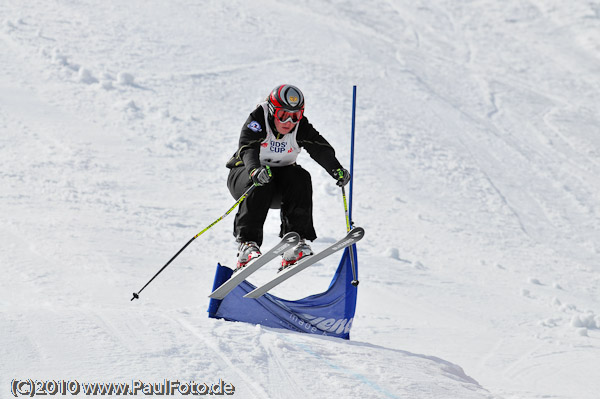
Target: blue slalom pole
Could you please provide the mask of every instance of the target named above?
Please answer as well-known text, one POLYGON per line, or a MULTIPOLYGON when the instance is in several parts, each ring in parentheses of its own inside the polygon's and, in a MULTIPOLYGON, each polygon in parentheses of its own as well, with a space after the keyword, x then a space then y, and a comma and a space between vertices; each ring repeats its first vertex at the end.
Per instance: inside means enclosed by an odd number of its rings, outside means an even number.
MULTIPOLYGON (((355 129, 356 103, 357 85, 353 85, 353 96, 352 115, 351 136, 350 173, 352 177, 354 176, 354 151, 355 129)), ((350 181, 349 196, 349 213, 350 221, 352 221, 352 208, 353 188, 353 177, 350 181)))
MULTIPOLYGON (((354 147, 355 125, 356 95, 356 84, 353 88, 352 122, 351 137, 351 148, 350 171, 351 180, 350 181, 349 206, 347 205, 345 187, 341 187, 344 204, 347 229, 349 232, 353 227, 352 216, 352 198, 354 174, 354 147)), ((349 248, 353 279, 350 283, 354 286, 357 287, 359 283, 357 274, 355 245, 353 243, 349 248)))

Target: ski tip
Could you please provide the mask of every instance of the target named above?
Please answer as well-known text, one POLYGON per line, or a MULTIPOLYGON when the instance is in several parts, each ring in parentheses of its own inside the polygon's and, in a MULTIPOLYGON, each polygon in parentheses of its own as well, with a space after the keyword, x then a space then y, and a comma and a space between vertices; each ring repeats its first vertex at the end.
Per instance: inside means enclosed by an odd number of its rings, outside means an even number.
POLYGON ((360 227, 355 227, 348 233, 352 234, 353 237, 362 237, 365 233, 365 232, 364 228, 360 227))
POLYGON ((300 236, 298 233, 294 232, 288 232, 282 237, 282 241, 292 243, 300 240, 300 236))

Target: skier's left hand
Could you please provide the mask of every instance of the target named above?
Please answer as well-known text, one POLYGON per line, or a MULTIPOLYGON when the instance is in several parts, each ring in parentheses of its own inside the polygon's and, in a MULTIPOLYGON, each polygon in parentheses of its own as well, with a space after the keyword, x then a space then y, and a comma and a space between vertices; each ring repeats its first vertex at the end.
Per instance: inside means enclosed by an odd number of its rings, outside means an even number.
POLYGON ((339 168, 335 170, 334 170, 332 174, 335 179, 338 180, 336 184, 340 187, 344 187, 350 181, 351 177, 349 171, 344 168, 339 168))

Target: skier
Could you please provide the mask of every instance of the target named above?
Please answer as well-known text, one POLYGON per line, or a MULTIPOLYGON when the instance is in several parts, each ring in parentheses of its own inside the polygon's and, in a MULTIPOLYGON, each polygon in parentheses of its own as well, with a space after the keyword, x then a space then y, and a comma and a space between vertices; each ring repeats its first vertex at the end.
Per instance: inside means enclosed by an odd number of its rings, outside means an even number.
POLYGON ((338 186, 345 186, 350 180, 350 173, 341 166, 332 147, 309 122, 304 115, 304 96, 296 86, 286 84, 275 87, 265 101, 259 104, 249 116, 241 131, 238 149, 226 165, 230 170, 227 182, 228 188, 233 197, 237 199, 253 184, 257 186, 240 205, 234 220, 234 235, 238 243, 238 256, 236 266, 236 271, 242 268, 251 260, 261 255, 260 249, 263 239, 263 226, 270 208, 280 209, 281 225, 280 236, 293 231, 299 234, 301 239, 297 245, 284 253, 280 270, 292 265, 302 258, 314 254, 306 241, 316 239, 312 216, 312 184, 310 174, 295 162, 302 148, 337 181, 338 186))

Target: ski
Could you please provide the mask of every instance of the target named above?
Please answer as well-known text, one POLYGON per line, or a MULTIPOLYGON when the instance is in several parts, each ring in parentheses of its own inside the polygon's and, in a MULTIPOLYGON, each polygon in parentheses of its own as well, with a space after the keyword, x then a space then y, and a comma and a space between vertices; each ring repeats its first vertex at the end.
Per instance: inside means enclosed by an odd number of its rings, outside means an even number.
POLYGON ((294 232, 290 232, 285 235, 280 242, 271 249, 254 260, 251 261, 240 270, 236 271, 229 279, 209 295, 210 298, 218 299, 222 299, 249 276, 270 261, 290 248, 294 247, 299 242, 300 238, 298 234, 294 232))
POLYGON ((322 251, 314 255, 312 255, 285 269, 279 273, 272 279, 268 282, 252 291, 244 296, 246 298, 259 298, 271 289, 313 264, 332 254, 357 242, 364 237, 364 229, 360 227, 356 227, 349 232, 344 238, 322 251))

